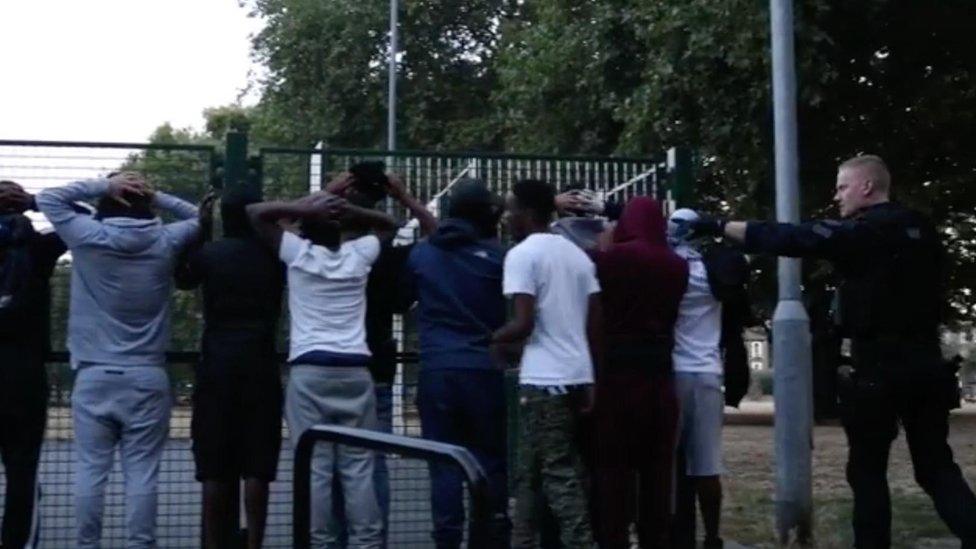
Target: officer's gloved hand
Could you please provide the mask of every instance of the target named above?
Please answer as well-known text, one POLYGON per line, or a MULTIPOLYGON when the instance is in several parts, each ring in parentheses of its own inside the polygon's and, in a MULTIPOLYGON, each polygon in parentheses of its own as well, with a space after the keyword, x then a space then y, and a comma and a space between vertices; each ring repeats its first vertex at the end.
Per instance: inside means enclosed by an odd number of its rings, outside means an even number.
POLYGON ((693 240, 706 237, 722 237, 724 234, 724 230, 727 220, 704 216, 696 220, 690 220, 672 219, 672 222, 678 224, 678 230, 676 235, 679 239, 686 240, 693 240))

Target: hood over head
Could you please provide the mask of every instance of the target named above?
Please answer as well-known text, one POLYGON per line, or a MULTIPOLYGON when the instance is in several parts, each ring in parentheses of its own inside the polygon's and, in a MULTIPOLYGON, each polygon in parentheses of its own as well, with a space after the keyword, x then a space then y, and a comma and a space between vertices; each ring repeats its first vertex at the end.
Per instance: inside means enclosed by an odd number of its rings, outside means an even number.
POLYGON ((428 238, 431 244, 440 248, 447 249, 456 248, 467 244, 471 244, 484 239, 482 232, 475 224, 468 220, 459 218, 448 218, 439 223, 437 230, 428 238))
POLYGON ((614 231, 613 239, 614 243, 622 243, 638 241, 657 246, 666 246, 665 223, 661 205, 657 200, 647 197, 635 197, 626 204, 614 231))

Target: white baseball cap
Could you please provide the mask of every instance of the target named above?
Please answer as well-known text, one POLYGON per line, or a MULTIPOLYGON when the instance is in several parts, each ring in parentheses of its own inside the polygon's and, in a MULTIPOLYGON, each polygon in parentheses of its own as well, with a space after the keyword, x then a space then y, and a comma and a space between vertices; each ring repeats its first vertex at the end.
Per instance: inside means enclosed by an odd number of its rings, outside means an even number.
POLYGON ((687 222, 698 221, 700 218, 699 214, 691 209, 685 208, 681 208, 672 213, 668 220, 667 233, 669 245, 673 246, 689 243, 687 222))

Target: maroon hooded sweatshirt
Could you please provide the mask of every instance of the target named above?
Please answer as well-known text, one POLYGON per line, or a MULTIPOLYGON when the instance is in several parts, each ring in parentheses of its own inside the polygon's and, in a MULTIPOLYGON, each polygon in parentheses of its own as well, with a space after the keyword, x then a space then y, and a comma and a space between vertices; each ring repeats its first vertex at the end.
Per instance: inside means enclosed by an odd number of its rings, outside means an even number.
POLYGON ((613 234, 613 242, 607 251, 596 252, 593 256, 602 290, 606 347, 610 350, 648 344, 670 344, 681 300, 685 292, 688 279, 688 269, 686 261, 671 250, 666 241, 666 224, 660 203, 648 197, 635 197, 626 205, 613 234))
POLYGON ((594 513, 600 546, 613 549, 629 547, 630 503, 637 489, 640 502, 637 529, 642 547, 669 547, 668 540, 675 432, 678 414, 678 404, 672 377, 671 358, 674 325, 687 284, 688 270, 686 261, 672 252, 666 242, 664 217, 659 202, 646 197, 636 197, 627 204, 617 225, 609 249, 593 254, 602 290, 607 361, 597 376, 595 420, 595 472, 594 513), (633 472, 639 472, 639 482, 635 486, 633 472))

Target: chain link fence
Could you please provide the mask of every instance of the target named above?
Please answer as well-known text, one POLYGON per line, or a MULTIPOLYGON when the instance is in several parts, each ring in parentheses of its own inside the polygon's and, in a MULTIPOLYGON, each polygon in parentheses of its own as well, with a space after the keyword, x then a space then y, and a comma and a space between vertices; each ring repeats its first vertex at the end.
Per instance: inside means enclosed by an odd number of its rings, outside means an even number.
MULTIPOLYGON (((341 150, 266 148, 249 162, 251 174, 261 185, 266 199, 293 198, 321 188, 330 176, 358 162, 379 160, 401 176, 408 190, 437 214, 443 198, 460 178, 480 177, 497 193, 506 193, 518 178, 546 179, 560 188, 586 188, 621 201, 635 195, 649 195, 668 200, 669 168, 665 159, 579 158, 515 155, 450 154, 341 150)), ((143 173, 156 188, 194 202, 219 181, 221 157, 214 146, 0 141, 0 179, 17 181, 31 193, 73 181, 105 176, 114 171, 133 170, 143 173)), ((172 338, 169 372, 176 400, 162 466, 159 489, 158 543, 162 547, 191 547, 200 545, 201 489, 195 478, 189 436, 190 398, 202 324, 199 300, 195 292, 175 292, 173 299, 172 338)), ((70 399, 73 375, 68 366, 65 339, 71 266, 70 254, 60 259, 51 282, 53 361, 48 364, 50 391, 47 428, 39 472, 42 497, 40 505, 41 542, 44 547, 73 547, 75 538, 72 484, 74 457, 70 399)), ((390 547, 431 547, 428 466, 422 461, 388 456, 391 490, 390 547)), ((393 433, 418 437, 422 434, 415 402, 418 365, 416 359, 416 332, 409 317, 397 317, 393 320, 401 358, 393 390, 393 433)), ((292 448, 285 426, 277 481, 272 483, 266 539, 267 547, 291 546, 292 492, 292 448)), ((122 547, 125 538, 123 477, 117 460, 106 493, 103 541, 106 547, 122 547)), ((398 245, 410 245, 419 236, 415 222, 408 222, 397 238, 398 245)), ((287 311, 281 321, 280 351, 286 349, 287 311)), ((51 229, 41 215, 31 214, 39 231, 51 229)), ((390 212, 406 220, 406 212, 389 203, 390 212)), ((0 476, 0 495, 6 491, 6 475, 0 476)))

